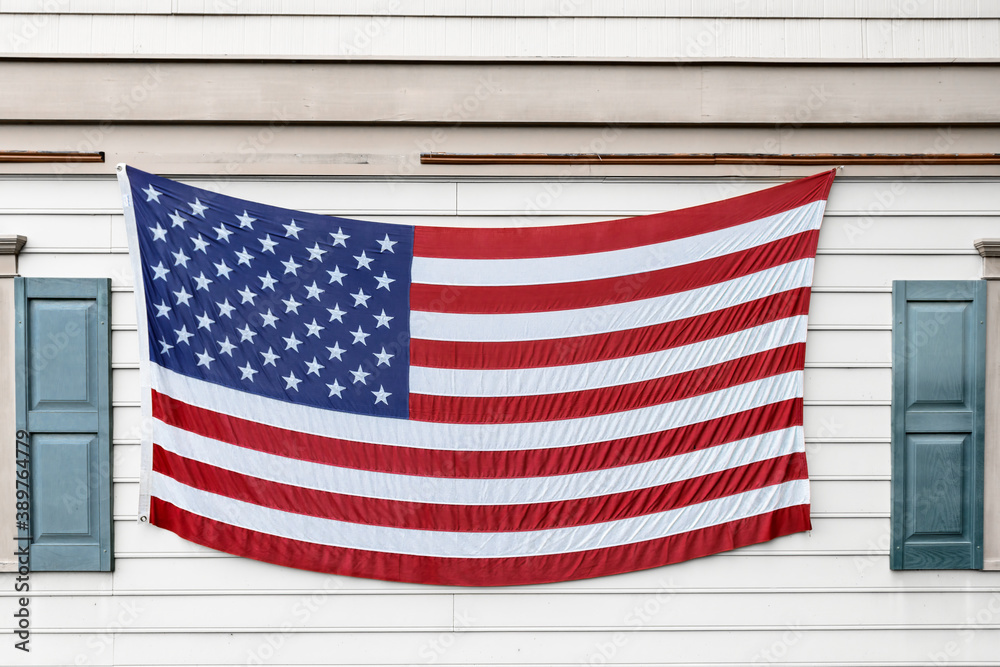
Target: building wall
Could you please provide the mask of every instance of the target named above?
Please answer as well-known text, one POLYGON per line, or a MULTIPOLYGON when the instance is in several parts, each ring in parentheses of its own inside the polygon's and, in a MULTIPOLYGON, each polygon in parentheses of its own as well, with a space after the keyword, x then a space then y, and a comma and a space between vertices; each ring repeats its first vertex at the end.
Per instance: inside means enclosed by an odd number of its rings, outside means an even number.
MULTIPOLYGON (((456 589, 362 580, 293 570, 216 553, 136 521, 139 463, 138 357, 132 287, 117 185, 110 176, 7 176, 0 180, 0 232, 28 235, 19 268, 22 276, 112 277, 115 572, 32 575, 32 654, 14 652, 11 641, 0 643, 0 664, 340 664, 658 664, 739 664, 785 660, 798 664, 940 664, 941 655, 956 663, 995 660, 1000 649, 1000 572, 925 571, 891 572, 888 568, 890 463, 891 281, 897 279, 978 279, 982 270, 973 240, 998 234, 1000 177, 840 178, 835 182, 821 234, 807 345, 805 413, 814 525, 812 532, 673 566, 612 577, 551 585, 493 589, 456 589)), ((427 178, 416 180, 200 177, 189 180, 237 196, 324 213, 340 213, 386 221, 456 225, 561 224, 668 210, 764 188, 780 179, 664 178, 427 178)), ((13 609, 13 575, 0 575, 0 597, 13 609)))
POLYGON ((821 235, 808 335, 805 398, 806 440, 813 494, 813 531, 677 565, 613 577, 533 587, 458 589, 370 581, 292 570, 216 553, 136 521, 141 430, 135 314, 119 192, 112 173, 116 162, 289 208, 397 222, 465 225, 560 224, 662 211, 729 197, 823 169, 761 166, 421 166, 420 152, 1000 153, 1000 6, 990 1, 741 0, 737 2, 541 0, 245 0, 0 0, 0 149, 105 151, 104 164, 0 164, 0 234, 27 235, 19 270, 25 276, 112 277, 115 566, 114 573, 33 573, 31 654, 13 649, 14 574, 0 574, 0 665, 429 664, 741 664, 776 661, 802 665, 989 664, 1000 656, 1000 572, 889 571, 891 282, 898 279, 978 279, 982 268, 973 240, 1000 236, 1000 169, 996 165, 847 167, 835 181, 821 235))

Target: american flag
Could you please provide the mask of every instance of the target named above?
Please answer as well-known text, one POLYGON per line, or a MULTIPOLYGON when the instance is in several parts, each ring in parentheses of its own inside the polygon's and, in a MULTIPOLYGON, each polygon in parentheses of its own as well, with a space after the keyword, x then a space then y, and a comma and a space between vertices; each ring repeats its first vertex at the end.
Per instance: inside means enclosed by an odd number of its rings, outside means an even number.
POLYGON ((216 550, 297 568, 399 581, 460 585, 510 585, 579 579, 649 568, 752 544, 810 528, 802 411, 806 319, 819 229, 833 171, 732 199, 662 214, 578 225, 477 229, 390 224, 310 214, 227 197, 122 166, 119 170, 135 274, 145 413, 152 426, 144 436, 140 515, 153 524, 216 550))

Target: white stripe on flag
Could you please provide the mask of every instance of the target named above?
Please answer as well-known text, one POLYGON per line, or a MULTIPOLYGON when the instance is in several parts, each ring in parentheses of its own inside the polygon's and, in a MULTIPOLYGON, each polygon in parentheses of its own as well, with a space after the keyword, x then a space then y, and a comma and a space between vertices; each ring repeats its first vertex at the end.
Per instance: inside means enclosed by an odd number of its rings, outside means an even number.
POLYGON ((340 412, 300 405, 247 393, 188 377, 151 363, 153 386, 159 391, 195 406, 268 425, 316 435, 370 443, 456 451, 505 451, 564 447, 642 435, 702 422, 773 403, 802 397, 803 372, 796 371, 769 377, 686 399, 623 412, 547 422, 492 424, 456 424, 423 422, 340 412))
POLYGON ((217 441, 158 422, 157 427, 158 442, 164 449, 189 459, 260 479, 328 492, 368 498, 439 504, 472 505, 505 505, 563 501, 632 491, 689 479, 803 451, 801 427, 793 427, 658 460, 614 468, 555 476, 502 479, 439 478, 376 472, 327 465, 265 453, 217 441))
POLYGON ((573 365, 523 369, 482 370, 478 369, 446 369, 412 366, 410 373, 410 393, 453 396, 520 396, 549 394, 600 388, 651 380, 706 367, 806 340, 807 320, 806 316, 796 316, 689 345, 625 358, 573 365))
POLYGON ((530 285, 583 281, 620 276, 678 266, 722 256, 755 247, 806 231, 819 228, 825 201, 817 201, 789 211, 740 225, 667 242, 599 253, 581 255, 520 259, 454 259, 414 257, 411 272, 413 283, 473 286, 530 285))
POLYGON ((598 549, 641 542, 696 530, 809 502, 808 480, 795 480, 664 512, 610 522, 545 530, 502 533, 449 532, 406 529, 350 523, 275 510, 213 494, 187 486, 154 471, 152 478, 152 495, 187 511, 215 520, 250 530, 305 542, 363 550, 436 557, 481 558, 524 557, 598 549))
POLYGON ((801 259, 728 281, 678 293, 641 300, 575 310, 509 314, 461 314, 412 311, 410 317, 411 338, 450 341, 496 342, 566 338, 619 331, 680 320, 704 313, 713 312, 782 292, 811 285, 814 259, 801 259))

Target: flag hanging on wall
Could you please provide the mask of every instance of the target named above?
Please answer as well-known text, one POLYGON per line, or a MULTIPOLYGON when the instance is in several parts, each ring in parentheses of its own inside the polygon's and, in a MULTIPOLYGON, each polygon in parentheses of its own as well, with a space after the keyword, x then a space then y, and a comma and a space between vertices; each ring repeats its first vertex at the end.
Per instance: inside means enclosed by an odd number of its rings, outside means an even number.
POLYGON ((477 586, 556 582, 651 568, 761 542, 811 528, 802 413, 806 319, 820 224, 834 172, 827 172, 740 197, 672 212, 589 224, 509 228, 456 228, 379 223, 306 213, 240 200, 119 166, 136 286, 146 429, 143 442, 140 517, 195 543, 240 556, 309 570, 398 581, 477 586))

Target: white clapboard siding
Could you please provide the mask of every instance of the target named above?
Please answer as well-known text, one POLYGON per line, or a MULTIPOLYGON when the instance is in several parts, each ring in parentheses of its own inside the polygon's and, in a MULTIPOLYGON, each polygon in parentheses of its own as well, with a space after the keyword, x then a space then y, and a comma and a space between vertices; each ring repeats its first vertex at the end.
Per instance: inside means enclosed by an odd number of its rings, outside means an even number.
MULTIPOLYGON (((226 655, 216 649, 222 637, 207 633, 161 634, 124 633, 115 639, 115 658, 126 664, 179 664, 192 655, 201 656, 201 664, 233 664, 231 655, 240 656, 243 665, 253 656, 273 656, 283 664, 308 664, 335 649, 337 663, 373 665, 396 664, 429 664, 464 665, 485 663, 566 665, 603 664, 600 659, 609 654, 614 663, 641 664, 663 664, 665 657, 677 664, 748 664, 750 660, 763 661, 764 651, 777 651, 785 660, 823 665, 812 656, 843 656, 842 660, 870 663, 897 663, 902 655, 932 656, 960 637, 954 628, 943 630, 920 628, 880 631, 870 642, 847 641, 841 628, 810 630, 786 627, 757 631, 727 629, 724 641, 711 641, 702 630, 625 632, 616 645, 614 631, 556 631, 544 633, 544 642, 535 631, 483 632, 457 627, 453 634, 425 632, 403 633, 347 633, 333 637, 322 633, 298 632, 291 618, 287 632, 240 633, 225 637, 226 655), (730 663, 733 656, 743 658, 730 663)), ((1000 653, 1000 634, 987 625, 970 643, 959 645, 968 664, 989 663, 1000 653)), ((871 632, 857 627, 856 633, 871 632)), ((825 661, 832 665, 844 662, 825 661)))
POLYGON ((67 13, 59 11, 69 0, 51 0, 40 8, 12 2, 0 15, 0 34, 9 35, 3 49, 18 54, 217 56, 447 58, 719 58, 850 59, 873 58, 910 59, 996 58, 1000 53, 998 12, 994 3, 984 5, 970 18, 968 8, 950 12, 948 8, 932 9, 940 3, 912 2, 917 11, 908 11, 903 3, 881 3, 885 9, 824 18, 823 2, 768 7, 751 15, 742 10, 734 16, 711 18, 692 14, 691 6, 728 3, 687 3, 687 15, 670 15, 668 11, 625 14, 579 11, 579 7, 621 4, 562 0, 554 12, 532 13, 524 11, 534 0, 489 13, 474 9, 448 15, 414 9, 399 11, 402 6, 422 3, 400 1, 392 12, 326 11, 304 13, 234 15, 237 2, 211 0, 208 10, 194 9, 189 13, 141 13, 67 13), (228 13, 212 13, 212 6, 231 6, 228 13), (798 8, 815 4, 811 11, 798 8))
MULTIPOLYGON (((305 179, 220 179, 200 177, 179 179, 186 183, 236 197, 259 200, 272 205, 332 215, 408 216, 401 221, 413 221, 410 216, 457 216, 453 222, 441 219, 440 224, 461 224, 466 216, 513 216, 520 224, 529 224, 532 217, 579 216, 595 220, 672 210, 760 190, 790 179, 760 178, 722 181, 703 178, 627 178, 565 179, 558 181, 514 179, 500 181, 427 179, 413 180, 402 179, 364 180, 327 178, 305 179)), ((844 217, 881 219, 890 216, 928 220, 938 216, 979 218, 1000 215, 1000 198, 996 193, 996 177, 962 179, 910 178, 905 179, 841 177, 835 182, 827 208, 828 219, 844 217)), ((120 195, 116 181, 108 176, 63 177, 59 180, 0 176, 0 216, 19 213, 102 214, 121 216, 120 195)), ((891 252, 895 243, 882 248, 891 252)))
MULTIPOLYGON (((961 635, 954 629, 871 630, 872 641, 849 641, 841 628, 810 630, 796 626, 756 631, 727 630, 724 642, 710 640, 702 630, 627 632, 617 635, 612 631, 557 631, 545 633, 544 643, 531 631, 479 632, 458 628, 453 632, 365 632, 336 635, 303 631, 290 618, 283 627, 248 633, 200 633, 187 630, 179 633, 132 632, 127 626, 116 634, 111 652, 111 634, 70 633, 58 641, 39 641, 39 647, 26 657, 12 656, 10 647, 0 648, 0 659, 17 658, 19 665, 68 665, 81 658, 81 664, 180 665, 196 656, 200 665, 264 664, 275 665, 315 664, 318 659, 347 665, 424 664, 461 665, 490 663, 509 665, 539 664, 556 665, 605 664, 662 664, 666 656, 676 664, 744 665, 752 661, 818 665, 838 665, 844 662, 816 661, 811 656, 843 656, 844 660, 866 664, 914 664, 898 660, 901 655, 927 656, 927 664, 990 664, 1000 650, 1000 633, 992 632, 992 625, 975 626, 969 635, 961 635)), ((118 614, 128 621, 134 613, 132 609, 119 609, 118 614)))
POLYGON ((821 3, 801 3, 794 0, 742 0, 738 2, 691 2, 684 0, 596 0, 567 2, 563 0, 413 0, 404 3, 397 0, 241 0, 230 2, 215 0, 65 0, 55 3, 44 0, 5 0, 0 11, 20 13, 42 11, 65 14, 124 14, 147 15, 186 14, 262 14, 271 16, 294 15, 396 16, 521 17, 660 17, 799 17, 822 18, 976 18, 1000 16, 1000 12, 990 0, 940 0, 907 4, 889 0, 873 0, 860 4, 852 0, 826 0, 821 3))
MULTIPOLYGON (((837 179, 821 234, 807 340, 804 417, 813 506, 813 530, 731 552, 662 568, 598 579, 502 589, 460 589, 340 577, 289 569, 216 552, 136 521, 141 432, 136 316, 118 189, 112 178, 1 177, 0 182, 0 234, 24 234, 29 238, 19 261, 23 276, 112 277, 112 316, 115 573, 38 573, 32 576, 33 652, 15 655, 10 642, 0 643, 0 665, 178 665, 255 664, 500 664, 504 665, 661 664, 666 659, 685 664, 737 665, 760 661, 806 665, 990 663, 1000 654, 1000 572, 893 572, 888 569, 889 528, 892 281, 900 279, 977 279, 982 267, 972 241, 999 235, 1000 179, 837 179)), ((188 181, 286 207, 393 222, 448 225, 569 224, 673 209, 761 189, 777 180, 648 179, 370 181, 302 178, 219 181, 203 178, 188 181)), ((0 575, 0 598, 11 601, 10 575, 0 575)), ((15 620, 7 614, 0 623, 9 636, 15 620)), ((514 30, 509 40, 535 39, 514 30)))
MULTIPOLYGON (((940 606, 940 592, 911 592, 904 607, 891 592, 866 592, 864 606, 857 606, 857 600, 837 592, 812 592, 809 606, 800 606, 802 595, 796 592, 777 592, 768 596, 769 606, 760 605, 759 592, 682 593, 653 588, 648 592, 553 592, 529 594, 498 592, 487 595, 469 592, 455 595, 446 590, 401 596, 388 606, 382 596, 342 592, 313 605, 312 613, 305 614, 301 593, 242 594, 242 605, 234 607, 224 597, 208 593, 179 596, 132 594, 118 591, 114 596, 78 593, 70 598, 40 597, 36 608, 39 619, 36 630, 67 628, 79 630, 103 630, 102 619, 118 613, 123 605, 137 609, 130 632, 157 631, 268 630, 297 615, 300 630, 346 634, 354 630, 451 631, 454 618, 464 618, 466 631, 600 631, 628 625, 643 633, 671 629, 679 630, 714 627, 780 628, 794 625, 828 627, 843 626, 844 617, 853 619, 848 627, 867 629, 953 625, 950 609, 940 606), (643 607, 654 600, 648 612, 643 607)), ((981 591, 965 594, 971 609, 987 606, 994 593, 981 591)), ((1000 629, 1000 614, 991 625, 1000 629)))

